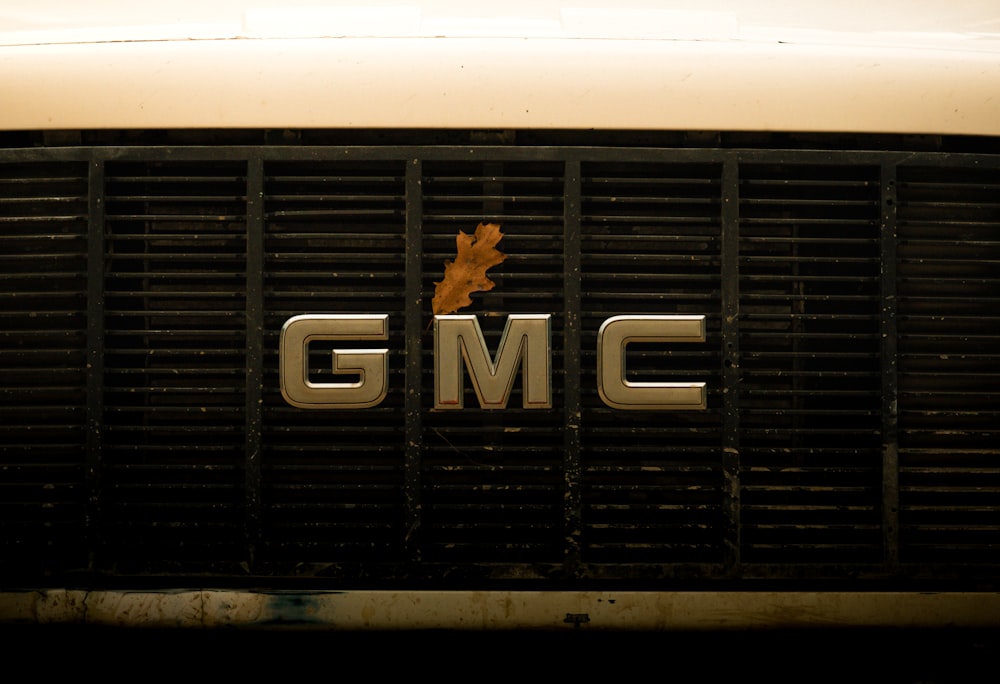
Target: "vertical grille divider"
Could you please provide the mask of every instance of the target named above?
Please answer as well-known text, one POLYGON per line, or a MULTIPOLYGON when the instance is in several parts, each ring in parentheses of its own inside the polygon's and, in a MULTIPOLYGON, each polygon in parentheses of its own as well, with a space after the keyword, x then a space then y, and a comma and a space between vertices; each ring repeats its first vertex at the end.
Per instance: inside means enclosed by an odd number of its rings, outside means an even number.
POLYGON ((897 283, 896 164, 887 162, 881 165, 882 224, 881 229, 881 317, 880 321, 882 390, 882 495, 883 557, 888 570, 892 572, 899 563, 899 480, 898 427, 897 299, 897 283))
POLYGON ((574 576, 579 565, 582 530, 581 455, 581 395, 580 391, 581 373, 581 297, 582 259, 581 214, 581 164, 578 159, 566 162, 564 177, 564 309, 564 416, 564 478, 566 489, 564 508, 565 524, 565 569, 569 576, 574 576))
MULTIPOLYGON (((504 161, 487 161, 482 164, 483 179, 482 184, 482 213, 484 218, 495 216, 505 216, 504 178, 505 174, 504 161)), ((499 270, 491 278, 495 285, 493 289, 482 293, 479 300, 484 310, 500 311, 505 309, 509 303, 504 296, 504 279, 499 270)), ((490 410, 483 416, 484 442, 490 449, 498 451, 502 449, 500 438, 503 427, 503 418, 490 410)))
POLYGON ((722 201, 721 253, 722 271, 727 277, 722 279, 721 291, 723 362, 722 422, 723 510, 726 515, 723 556, 726 570, 736 576, 740 571, 741 556, 740 483, 740 437, 739 391, 740 371, 739 320, 739 169, 737 159, 729 158, 723 162, 721 183, 722 201))
POLYGON ((263 411, 264 325, 264 174, 262 156, 256 155, 248 160, 246 193, 247 197, 246 326, 246 375, 245 398, 246 405, 245 466, 245 530, 247 561, 250 568, 254 567, 255 553, 261 539, 262 487, 262 433, 263 411))
POLYGON ((88 186, 88 210, 86 388, 87 397, 86 420, 86 454, 85 473, 86 489, 85 512, 85 529, 88 536, 88 569, 93 569, 96 554, 101 542, 101 518, 100 513, 104 407, 103 395, 104 379, 104 270, 105 266, 104 159, 94 159, 89 163, 88 186))
POLYGON ((421 526, 421 454, 423 446, 422 435, 422 395, 421 388, 422 366, 421 360, 423 332, 422 260, 423 224, 422 164, 420 159, 413 159, 406 166, 405 189, 405 233, 406 245, 405 268, 405 388, 404 410, 405 414, 404 483, 405 531, 404 550, 407 558, 414 563, 421 560, 420 530, 421 526))

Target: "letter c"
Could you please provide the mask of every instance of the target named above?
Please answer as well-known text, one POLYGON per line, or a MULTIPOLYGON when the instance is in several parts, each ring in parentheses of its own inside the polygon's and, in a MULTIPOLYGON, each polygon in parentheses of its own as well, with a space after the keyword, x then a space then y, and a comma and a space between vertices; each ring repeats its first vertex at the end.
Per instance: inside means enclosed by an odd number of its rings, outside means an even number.
POLYGON ((705 342, 705 317, 701 315, 624 315, 607 318, 599 329, 597 345, 597 366, 598 392, 603 402, 612 408, 628 410, 701 410, 707 408, 705 383, 630 382, 626 378, 626 346, 631 342, 705 342))

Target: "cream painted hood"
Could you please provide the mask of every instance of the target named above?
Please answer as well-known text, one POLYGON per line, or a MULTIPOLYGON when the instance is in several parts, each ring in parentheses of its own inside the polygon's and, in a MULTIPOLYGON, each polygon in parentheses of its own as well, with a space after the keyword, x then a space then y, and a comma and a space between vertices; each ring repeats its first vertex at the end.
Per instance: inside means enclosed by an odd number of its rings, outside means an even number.
POLYGON ((576 128, 818 131, 1000 135, 1000 9, 994 0, 967 2, 703 2, 692 12, 689 3, 630 1, 619 7, 581 0, 505 4, 502 8, 469 7, 468 3, 180 2, 154 8, 122 1, 83 4, 62 0, 42 0, 25 7, 0 8, 0 129, 211 127, 576 128))

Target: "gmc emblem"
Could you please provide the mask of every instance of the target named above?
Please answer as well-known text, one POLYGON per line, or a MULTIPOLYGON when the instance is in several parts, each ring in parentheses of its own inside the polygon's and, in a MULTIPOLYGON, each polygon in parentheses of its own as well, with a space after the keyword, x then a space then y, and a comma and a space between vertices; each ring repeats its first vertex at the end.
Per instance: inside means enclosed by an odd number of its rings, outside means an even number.
MULTIPOLYGON (((490 355, 476 315, 434 316, 434 408, 441 410, 463 409, 464 366, 482 409, 505 409, 520 367, 524 409, 547 409, 552 408, 550 314, 513 314, 508 317, 495 357, 490 355)), ((351 382, 318 383, 310 380, 309 343, 320 341, 375 341, 388 339, 388 314, 312 314, 291 317, 283 326, 280 338, 280 383, 282 395, 290 405, 308 409, 361 409, 377 406, 388 392, 388 349, 332 349, 332 372, 353 376, 351 382)), ((628 343, 673 342, 705 342, 705 315, 624 315, 607 318, 600 326, 597 339, 597 390, 602 401, 611 408, 627 410, 704 410, 706 406, 706 383, 633 382, 626 379, 626 354, 628 343)))

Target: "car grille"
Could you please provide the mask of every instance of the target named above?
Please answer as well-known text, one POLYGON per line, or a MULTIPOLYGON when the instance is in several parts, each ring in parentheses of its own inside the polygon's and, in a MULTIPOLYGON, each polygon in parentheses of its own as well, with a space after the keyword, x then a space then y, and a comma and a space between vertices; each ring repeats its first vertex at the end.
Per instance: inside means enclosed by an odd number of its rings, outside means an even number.
POLYGON ((1000 154, 888 146, 849 147, 833 137, 792 148, 778 135, 754 144, 665 145, 619 134, 613 145, 482 143, 336 143, 77 144, 0 149, 0 371, 0 572, 6 581, 135 582, 155 576, 291 584, 477 587, 698 586, 769 580, 789 588, 840 580, 898 587, 925 580, 940 588, 993 581, 1000 566, 1000 154), (497 285, 460 313, 476 313, 492 352, 509 314, 546 312, 552 316, 553 409, 521 409, 519 380, 506 410, 483 411, 467 381, 464 411, 434 411, 430 300, 460 231, 471 233, 482 220, 501 224, 506 261, 488 272, 497 285), (388 313, 389 393, 381 405, 353 411, 299 409, 284 402, 278 386, 278 339, 287 318, 308 313, 388 313), (596 339, 601 321, 618 314, 701 314, 707 318, 704 344, 644 344, 629 352, 629 372, 642 379, 707 382, 707 410, 662 412, 613 410, 597 396, 596 339))

